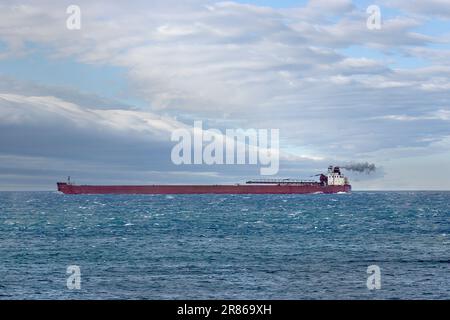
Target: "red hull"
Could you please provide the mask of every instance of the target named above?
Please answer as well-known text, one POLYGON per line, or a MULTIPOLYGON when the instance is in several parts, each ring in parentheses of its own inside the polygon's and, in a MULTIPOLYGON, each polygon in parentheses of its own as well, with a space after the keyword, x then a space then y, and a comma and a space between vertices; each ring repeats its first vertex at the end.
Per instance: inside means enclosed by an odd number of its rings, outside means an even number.
POLYGON ((330 193, 351 192, 351 185, 333 186, 323 186, 319 184, 291 185, 146 185, 134 186, 130 185, 118 186, 105 186, 83 185, 76 185, 64 183, 57 183, 58 191, 68 194, 295 194, 330 193))

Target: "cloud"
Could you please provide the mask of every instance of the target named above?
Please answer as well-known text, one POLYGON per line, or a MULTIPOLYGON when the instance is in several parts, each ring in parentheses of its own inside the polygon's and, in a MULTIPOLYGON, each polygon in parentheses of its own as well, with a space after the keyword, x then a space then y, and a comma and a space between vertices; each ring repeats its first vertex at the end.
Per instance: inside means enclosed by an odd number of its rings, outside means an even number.
POLYGON ((437 0, 419 1, 397 0, 384 0, 386 5, 401 9, 402 11, 411 13, 423 16, 428 16, 450 19, 450 8, 449 4, 447 0, 437 0))
POLYGON ((170 133, 174 128, 180 128, 184 126, 173 119, 157 116, 148 112, 128 110, 111 110, 85 108, 73 103, 51 96, 29 96, 14 94, 0 94, 0 136, 1 154, 6 155, 12 155, 84 161, 99 164, 103 163, 107 164, 141 168, 146 167, 145 163, 154 163, 154 168, 162 167, 162 154, 169 152, 170 148, 168 144, 170 133))
POLYGON ((2 119, 2 124, 7 125, 23 124, 36 125, 46 123, 53 125, 58 123, 67 126, 77 127, 81 129, 93 129, 101 131, 120 131, 127 132, 132 131, 153 136, 161 135, 161 132, 168 133, 183 126, 176 121, 146 112, 127 110, 84 109, 77 105, 52 96, 26 96, 14 94, 4 94, 0 93, 0 115, 2 119))
POLYGON ((447 110, 442 109, 423 115, 414 116, 412 115, 390 115, 379 117, 382 119, 392 120, 399 121, 414 121, 429 120, 450 121, 450 110, 447 110))

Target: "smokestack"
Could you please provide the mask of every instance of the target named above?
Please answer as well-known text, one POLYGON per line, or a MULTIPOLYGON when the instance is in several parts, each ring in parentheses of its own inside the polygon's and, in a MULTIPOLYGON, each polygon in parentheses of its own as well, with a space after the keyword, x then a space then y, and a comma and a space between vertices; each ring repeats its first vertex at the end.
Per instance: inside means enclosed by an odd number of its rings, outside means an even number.
POLYGON ((363 163, 354 163, 342 166, 340 167, 342 168, 350 171, 354 171, 360 173, 364 173, 369 174, 376 171, 376 167, 375 164, 370 164, 367 162, 363 163))

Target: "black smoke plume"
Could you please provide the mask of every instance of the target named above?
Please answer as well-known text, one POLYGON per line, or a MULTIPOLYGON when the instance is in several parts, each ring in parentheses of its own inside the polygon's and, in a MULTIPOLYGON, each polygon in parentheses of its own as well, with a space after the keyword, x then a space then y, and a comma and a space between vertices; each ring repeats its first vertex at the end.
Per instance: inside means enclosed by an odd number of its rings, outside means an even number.
POLYGON ((369 174, 375 172, 377 168, 376 168, 375 164, 371 164, 367 162, 363 163, 354 163, 342 166, 342 168, 347 170, 354 171, 360 173, 364 173, 369 174))

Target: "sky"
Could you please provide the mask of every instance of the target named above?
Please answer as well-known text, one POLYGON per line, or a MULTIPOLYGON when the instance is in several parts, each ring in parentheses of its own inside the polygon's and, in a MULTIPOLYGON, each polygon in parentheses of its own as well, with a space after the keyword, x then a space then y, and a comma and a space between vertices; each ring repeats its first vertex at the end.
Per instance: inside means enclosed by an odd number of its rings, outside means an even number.
POLYGON ((359 1, 344 0, 280 1, 265 0, 233 1, 179 0, 149 1, 21 1, 9 0, 0 2, 0 190, 54 190, 56 181, 65 180, 69 174, 76 183, 117 184, 190 183, 237 183, 259 176, 259 167, 254 165, 174 165, 170 157, 174 142, 169 139, 174 130, 193 127, 194 121, 203 121, 204 128, 231 129, 236 128, 279 129, 281 162, 277 177, 306 178, 326 170, 329 164, 342 165, 355 162, 376 163, 378 170, 373 174, 347 173, 355 190, 450 190, 450 51, 450 0, 413 1, 401 0, 359 1), (81 11, 81 29, 67 29, 66 22, 70 15, 65 11, 69 5, 77 5, 81 11), (380 8, 381 24, 379 29, 368 29, 366 8, 374 4, 380 8))

